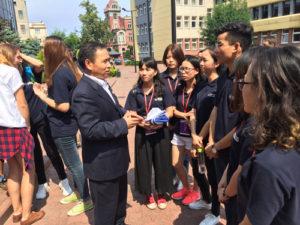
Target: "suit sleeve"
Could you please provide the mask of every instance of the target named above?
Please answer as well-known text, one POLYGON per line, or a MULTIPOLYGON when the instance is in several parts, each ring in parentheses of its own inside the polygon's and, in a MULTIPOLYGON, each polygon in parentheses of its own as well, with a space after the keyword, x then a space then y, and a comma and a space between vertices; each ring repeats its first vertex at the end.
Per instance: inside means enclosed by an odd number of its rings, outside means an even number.
POLYGON ((98 105, 94 100, 88 97, 83 94, 74 94, 71 106, 72 111, 76 118, 82 135, 86 138, 92 140, 107 140, 117 138, 128 134, 128 130, 127 126, 126 121, 122 118, 112 121, 102 121, 98 114, 102 114, 101 113, 97 105, 98 105))

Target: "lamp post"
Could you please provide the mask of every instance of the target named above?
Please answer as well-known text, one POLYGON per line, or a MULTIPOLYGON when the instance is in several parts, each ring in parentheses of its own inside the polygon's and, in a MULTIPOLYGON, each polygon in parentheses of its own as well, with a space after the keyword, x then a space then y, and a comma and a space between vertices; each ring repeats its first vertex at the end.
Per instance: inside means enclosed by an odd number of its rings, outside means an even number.
POLYGON ((124 8, 122 8, 123 11, 130 12, 131 14, 132 27, 133 39, 133 46, 134 62, 134 69, 135 73, 137 72, 136 65, 136 59, 135 44, 134 30, 133 17, 133 11, 137 11, 135 10, 127 10, 124 8))

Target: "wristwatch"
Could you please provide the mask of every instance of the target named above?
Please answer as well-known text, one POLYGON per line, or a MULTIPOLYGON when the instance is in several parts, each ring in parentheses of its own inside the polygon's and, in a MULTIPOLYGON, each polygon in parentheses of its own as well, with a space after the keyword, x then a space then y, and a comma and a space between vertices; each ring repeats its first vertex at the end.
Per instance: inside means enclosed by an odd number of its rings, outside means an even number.
POLYGON ((212 151, 215 155, 217 152, 217 150, 214 143, 212 146, 212 151))

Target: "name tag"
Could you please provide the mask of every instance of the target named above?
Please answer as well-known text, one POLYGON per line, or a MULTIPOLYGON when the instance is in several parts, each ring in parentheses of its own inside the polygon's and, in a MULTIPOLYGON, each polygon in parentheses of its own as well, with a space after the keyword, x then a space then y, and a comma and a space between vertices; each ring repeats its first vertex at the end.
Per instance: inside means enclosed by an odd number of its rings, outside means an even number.
POLYGON ((206 96, 211 97, 215 97, 215 94, 211 93, 210 93, 206 96))
POLYGON ((146 136, 155 134, 158 132, 155 130, 149 130, 145 129, 145 134, 146 136))
POLYGON ((163 98, 161 97, 157 97, 159 98, 155 98, 154 101, 163 101, 163 98))
POLYGON ((189 126, 186 122, 186 121, 182 119, 181 121, 180 119, 179 126, 179 131, 180 135, 189 136, 191 135, 191 131, 189 126))
POLYGON ((233 139, 237 142, 239 142, 239 138, 236 133, 236 131, 233 136, 233 139))

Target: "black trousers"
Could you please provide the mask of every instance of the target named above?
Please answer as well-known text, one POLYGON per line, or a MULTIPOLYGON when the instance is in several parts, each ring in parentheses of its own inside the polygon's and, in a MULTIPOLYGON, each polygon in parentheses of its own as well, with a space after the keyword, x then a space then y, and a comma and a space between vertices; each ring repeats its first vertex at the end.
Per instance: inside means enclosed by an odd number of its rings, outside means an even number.
POLYGON ((95 225, 123 225, 125 220, 126 214, 127 190, 127 173, 115 179, 106 181, 97 181, 89 179, 89 182, 91 194, 94 205, 94 211, 95 225))
POLYGON ((169 130, 165 127, 159 129, 156 134, 149 135, 145 136, 145 130, 140 127, 136 127, 135 144, 135 186, 138 191, 142 194, 149 196, 153 193, 151 189, 152 171, 152 166, 153 166, 155 174, 154 178, 155 182, 155 188, 158 194, 162 194, 169 193, 173 191, 172 179, 172 152, 170 151, 169 130))
POLYGON ((46 178, 42 153, 42 151, 39 140, 37 135, 38 133, 42 141, 45 151, 56 171, 60 180, 62 180, 66 178, 67 177, 64 169, 64 165, 62 160, 58 152, 55 144, 53 140, 48 122, 47 118, 45 116, 43 119, 38 122, 34 124, 31 124, 31 131, 30 131, 35 141, 34 158, 36 174, 37 174, 38 184, 42 184, 46 182, 46 178))

